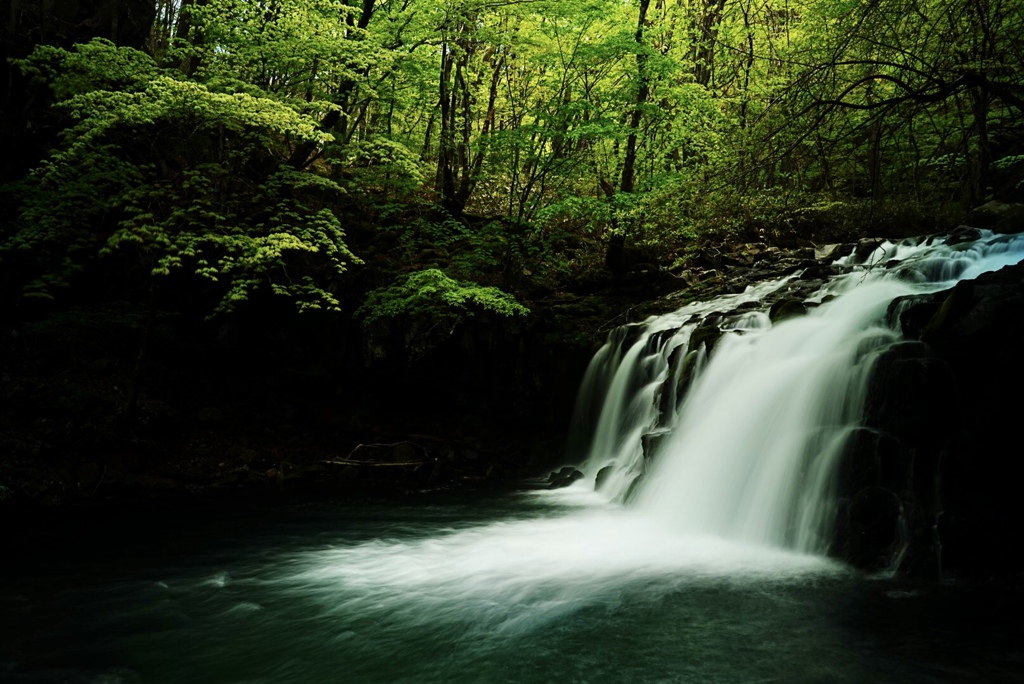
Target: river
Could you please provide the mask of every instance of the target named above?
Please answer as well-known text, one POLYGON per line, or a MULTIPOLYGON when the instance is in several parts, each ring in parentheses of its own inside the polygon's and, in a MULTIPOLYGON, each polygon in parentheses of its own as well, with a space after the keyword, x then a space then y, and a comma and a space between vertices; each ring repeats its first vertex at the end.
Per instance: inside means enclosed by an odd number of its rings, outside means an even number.
POLYGON ((23 542, 24 548, 6 564, 0 598, 0 681, 111 684, 123 682, 295 683, 588 682, 1019 682, 1024 658, 1019 596, 989 587, 912 583, 863 575, 825 558, 708 537, 679 535, 641 512, 623 510, 579 486, 553 492, 452 496, 354 507, 328 504, 269 508, 238 507, 230 512, 88 517, 23 542))

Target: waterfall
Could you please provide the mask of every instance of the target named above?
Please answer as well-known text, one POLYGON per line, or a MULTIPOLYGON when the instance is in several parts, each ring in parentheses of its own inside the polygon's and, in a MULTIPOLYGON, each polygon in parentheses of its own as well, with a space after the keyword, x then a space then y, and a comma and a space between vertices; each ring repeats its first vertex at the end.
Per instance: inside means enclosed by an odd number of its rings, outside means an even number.
POLYGON ((983 231, 977 241, 955 244, 946 238, 883 244, 866 256, 848 255, 833 264, 842 272, 808 295, 797 287, 799 274, 749 287, 745 292, 690 304, 670 313, 613 331, 592 363, 580 395, 576 423, 586 457, 580 467, 589 483, 610 499, 640 509, 678 531, 815 553, 826 552, 833 530, 835 471, 850 433, 859 426, 868 381, 877 356, 901 337, 885 315, 895 297, 938 291, 1024 258, 1024 237, 996 235, 983 231), (797 292, 809 313, 772 324, 766 303, 797 292))

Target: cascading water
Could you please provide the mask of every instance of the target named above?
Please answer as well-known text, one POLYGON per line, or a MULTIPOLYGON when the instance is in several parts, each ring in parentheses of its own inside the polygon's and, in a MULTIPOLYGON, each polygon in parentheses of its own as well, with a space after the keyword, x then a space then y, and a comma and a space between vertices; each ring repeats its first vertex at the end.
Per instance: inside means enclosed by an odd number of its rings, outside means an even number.
POLYGON ((891 301, 904 295, 937 291, 1024 258, 1024 237, 986 234, 974 243, 950 245, 940 239, 921 243, 885 243, 861 260, 852 255, 835 262, 846 271, 805 299, 811 312, 773 325, 760 301, 794 282, 790 279, 754 286, 743 293, 692 305, 614 333, 596 358, 589 382, 593 387, 607 387, 587 457, 581 469, 611 500, 626 501, 676 530, 814 553, 826 552, 832 531, 834 471, 849 434, 859 425, 867 381, 878 354, 901 336, 887 324, 886 313, 891 301), (615 368, 606 362, 613 357, 621 360, 615 368))
POLYGON ((955 584, 936 591, 863 579, 820 554, 828 542, 832 474, 848 433, 859 419, 866 378, 877 353, 900 335, 884 323, 900 312, 892 297, 942 288, 1024 257, 1024 238, 988 236, 973 244, 885 245, 866 260, 840 259, 848 273, 818 289, 794 276, 614 331, 582 383, 574 447, 587 452, 587 480, 556 490, 344 506, 303 505, 287 511, 246 506, 224 520, 203 510, 190 517, 177 510, 153 520, 121 515, 95 525, 89 517, 57 541, 47 529, 44 556, 13 552, 1 589, 0 669, 3 682, 293 682, 400 683, 691 682, 779 681, 895 684, 944 681, 1020 681, 1022 633, 1014 596, 1001 587, 986 598, 975 585, 946 601, 955 584), (763 303, 797 292, 813 311, 773 325, 763 303))

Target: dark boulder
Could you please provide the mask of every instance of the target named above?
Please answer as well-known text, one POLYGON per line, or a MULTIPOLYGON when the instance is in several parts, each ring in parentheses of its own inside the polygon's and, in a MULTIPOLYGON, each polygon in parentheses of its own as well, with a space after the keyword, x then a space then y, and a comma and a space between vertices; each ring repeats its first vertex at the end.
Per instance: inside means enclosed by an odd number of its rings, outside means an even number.
POLYGON ((723 333, 717 325, 711 324, 706 324, 696 327, 691 334, 689 341, 689 349, 696 352, 702 344, 709 355, 713 352, 714 348, 721 337, 723 333))
POLYGON ((1024 265, 1018 264, 966 281, 945 292, 902 298, 889 308, 890 319, 897 318, 908 341, 894 345, 879 356, 869 384, 864 413, 865 430, 853 433, 841 463, 839 493, 843 503, 837 520, 838 552, 858 567, 883 567, 877 555, 887 549, 900 549, 900 570, 920 575, 983 579, 1020 577, 1018 532, 1024 525, 1024 511, 1019 504, 1019 454, 1009 446, 1017 443, 1022 405, 1018 389, 1024 386, 1024 365, 1017 361, 1024 346, 1024 265), (907 525, 899 545, 891 537, 894 515, 907 525))
POLYGON ((801 316, 806 315, 807 311, 807 307, 802 301, 792 298, 782 298, 774 303, 769 310, 769 317, 773 323, 778 323, 788 319, 801 316))
POLYGON ((857 262, 864 262, 872 253, 887 241, 883 238, 874 237, 876 238, 864 238, 859 240, 854 250, 854 257, 857 262))
POLYGON ((649 462, 657 455, 672 432, 666 430, 643 434, 641 440, 643 454, 645 461, 649 462))
POLYGON ((866 400, 864 424, 909 444, 933 447, 939 445, 948 435, 949 422, 957 413, 959 401, 955 380, 947 364, 943 360, 927 356, 923 345, 910 342, 895 345, 881 355, 876 364, 866 400))
POLYGON ((557 489, 567 487, 576 481, 585 477, 583 473, 577 469, 571 466, 565 466, 556 472, 552 472, 548 478, 548 489, 557 489))
POLYGON ((595 491, 600 491, 603 489, 603 485, 607 482, 608 478, 615 472, 615 466, 610 465, 602 468, 597 473, 595 481, 595 491))
POLYGON ((946 244, 951 246, 963 243, 973 242, 977 240, 981 237, 981 233, 979 229, 971 226, 961 225, 954 230, 946 240, 946 244))
POLYGON ((856 567, 869 570, 881 570, 888 566, 901 541, 901 500, 893 491, 880 487, 868 487, 860 491, 850 499, 841 501, 837 528, 837 545, 842 556, 856 567))
POLYGON ((871 428, 858 428, 849 436, 840 459, 838 471, 838 496, 848 498, 865 488, 879 486, 895 491, 906 491, 911 480, 912 456, 898 439, 890 435, 871 428))
POLYGON ((1024 231, 1024 204, 993 201, 977 207, 971 211, 966 220, 969 225, 974 227, 990 229, 998 233, 1015 233, 1024 231))

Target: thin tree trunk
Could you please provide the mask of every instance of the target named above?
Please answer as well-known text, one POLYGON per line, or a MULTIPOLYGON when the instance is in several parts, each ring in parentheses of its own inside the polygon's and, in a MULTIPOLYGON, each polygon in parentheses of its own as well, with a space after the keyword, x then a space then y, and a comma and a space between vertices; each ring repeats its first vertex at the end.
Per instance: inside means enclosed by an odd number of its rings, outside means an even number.
POLYGON ((156 282, 151 279, 148 317, 132 374, 129 379, 126 398, 121 415, 124 424, 131 424, 137 417, 138 407, 144 375, 149 363, 149 359, 156 326, 157 314, 157 303, 158 291, 156 282))
MULTIPOLYGON (((635 185, 635 172, 638 131, 642 115, 642 109, 649 97, 650 85, 647 70, 647 56, 644 44, 644 31, 650 0, 640 0, 638 21, 635 39, 637 46, 636 65, 637 69, 638 87, 633 109, 628 120, 629 129, 619 191, 623 193, 633 193, 635 185)), ((621 272, 625 270, 625 227, 619 225, 613 208, 613 231, 607 247, 605 263, 608 269, 614 272, 621 272)))

